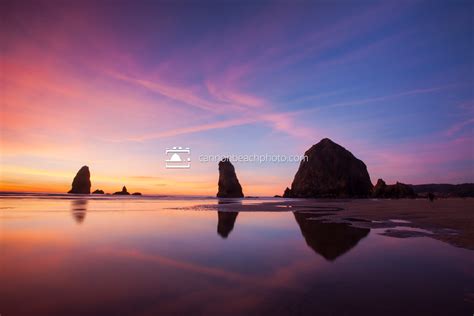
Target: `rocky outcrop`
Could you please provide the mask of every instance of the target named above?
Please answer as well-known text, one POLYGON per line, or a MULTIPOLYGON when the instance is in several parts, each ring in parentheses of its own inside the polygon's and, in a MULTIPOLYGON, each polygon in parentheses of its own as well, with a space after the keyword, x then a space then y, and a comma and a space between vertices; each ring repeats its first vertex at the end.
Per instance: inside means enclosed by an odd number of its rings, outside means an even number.
POLYGON ((123 185, 122 191, 119 191, 112 194, 117 195, 129 195, 130 193, 128 192, 126 187, 124 186, 123 185))
POLYGON ((90 194, 91 183, 90 178, 90 172, 88 166, 83 166, 77 173, 73 180, 71 190, 67 192, 69 193, 78 194, 90 194))
POLYGON ((292 194, 290 188, 287 187, 284 191, 283 196, 284 197, 291 197, 292 194))
POLYGON ((219 171, 218 190, 217 197, 224 198, 243 198, 244 196, 241 186, 236 175, 234 167, 228 159, 224 159, 219 162, 219 171))
POLYGON ((140 196, 143 195, 139 192, 135 192, 133 193, 132 194, 132 195, 136 196, 140 196))
POLYGON ((395 199, 400 198, 415 198, 417 195, 411 186, 398 182, 392 185, 387 185, 384 180, 378 179, 377 183, 373 191, 373 197, 378 198, 391 198, 395 199))
POLYGON ((378 180, 374 188, 373 192, 373 196, 377 198, 382 197, 385 193, 387 185, 383 179, 378 179, 378 180))
POLYGON ((105 194, 105 192, 103 190, 97 189, 91 193, 94 194, 105 194))
POLYGON ((346 149, 327 138, 325 138, 305 152, 307 159, 302 161, 292 183, 291 189, 285 190, 284 197, 308 198, 331 197, 367 197, 371 195, 373 187, 365 164, 346 149))
POLYGON ((397 184, 392 185, 388 185, 386 189, 386 197, 393 198, 416 198, 417 196, 412 187, 406 184, 398 182, 395 183, 397 184))

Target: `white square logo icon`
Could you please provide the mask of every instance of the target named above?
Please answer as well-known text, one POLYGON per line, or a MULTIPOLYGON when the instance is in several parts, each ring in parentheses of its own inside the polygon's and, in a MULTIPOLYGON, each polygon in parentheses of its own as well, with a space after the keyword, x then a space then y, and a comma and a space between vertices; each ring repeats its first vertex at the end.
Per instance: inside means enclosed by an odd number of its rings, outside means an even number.
POLYGON ((191 160, 190 155, 190 148, 186 147, 187 148, 178 147, 174 147, 172 148, 167 148, 166 151, 167 158, 165 161, 165 167, 168 169, 186 169, 190 168, 191 164, 190 165, 191 160))

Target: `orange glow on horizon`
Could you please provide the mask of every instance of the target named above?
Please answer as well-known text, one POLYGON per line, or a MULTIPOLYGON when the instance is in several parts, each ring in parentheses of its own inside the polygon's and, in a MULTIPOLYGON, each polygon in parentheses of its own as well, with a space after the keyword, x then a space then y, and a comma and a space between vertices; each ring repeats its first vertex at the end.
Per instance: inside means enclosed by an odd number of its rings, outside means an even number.
MULTIPOLYGON (((186 175, 182 182, 179 177, 174 178, 138 176, 118 177, 102 175, 92 172, 91 179, 92 184, 91 188, 91 192, 97 189, 103 190, 107 193, 113 193, 121 190, 122 186, 126 186, 130 193, 139 192, 146 194, 171 195, 196 195, 215 196, 217 189, 218 174, 217 173, 212 177, 205 177, 201 176, 197 177, 186 175)), ((53 171, 15 167, 4 167, 2 169, 2 176, 0 180, 0 191, 9 192, 62 193, 67 193, 70 189, 75 173, 60 171, 53 171)), ((251 195, 272 196, 280 193, 281 190, 279 185, 254 184, 244 185, 241 180, 245 195, 251 195)))

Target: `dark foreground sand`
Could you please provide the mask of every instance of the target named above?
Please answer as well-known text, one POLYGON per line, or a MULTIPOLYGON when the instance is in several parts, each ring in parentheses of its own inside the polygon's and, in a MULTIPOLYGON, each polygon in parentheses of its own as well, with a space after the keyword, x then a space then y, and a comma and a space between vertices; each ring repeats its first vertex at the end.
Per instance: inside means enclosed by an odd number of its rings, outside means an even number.
POLYGON ((215 205, 203 205, 199 208, 214 209, 221 211, 300 211, 315 213, 315 220, 346 222, 354 226, 373 228, 388 228, 399 227, 395 230, 387 230, 385 234, 394 237, 404 238, 409 237, 425 236, 437 239, 459 247, 474 250, 474 198, 450 198, 448 199, 438 199, 432 202, 426 199, 370 200, 337 200, 309 199, 305 200, 299 199, 251 204, 227 203, 215 205), (426 230, 426 232, 419 230, 415 232, 412 228, 426 230))

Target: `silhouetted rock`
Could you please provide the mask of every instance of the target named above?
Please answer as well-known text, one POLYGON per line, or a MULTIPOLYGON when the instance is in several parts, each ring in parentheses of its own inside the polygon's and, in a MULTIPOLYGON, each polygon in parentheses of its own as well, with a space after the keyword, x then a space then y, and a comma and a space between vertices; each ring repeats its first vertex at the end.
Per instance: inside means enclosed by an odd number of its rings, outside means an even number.
POLYGON ((319 214, 309 213, 303 213, 295 212, 294 215, 303 236, 308 246, 327 260, 332 261, 352 248, 357 245, 358 242, 369 234, 370 230, 371 229, 354 227, 344 223, 326 223, 313 219, 319 214))
POLYGON ((414 198, 417 196, 412 187, 408 185, 398 182, 392 185, 387 185, 382 179, 378 179, 378 180, 373 192, 373 197, 378 198, 414 198))
POLYGON ((224 159, 219 162, 219 173, 218 190, 217 197, 226 198, 243 198, 244 196, 241 186, 236 175, 234 167, 228 159, 224 159))
POLYGON ((103 190, 97 189, 91 193, 94 194, 105 194, 105 192, 103 190))
POLYGON ((387 186, 386 191, 389 198, 414 198, 417 196, 412 187, 406 184, 398 182, 396 182, 396 184, 387 186))
POLYGON ((287 187, 284 192, 283 195, 283 197, 287 198, 292 197, 292 194, 290 188, 287 187))
POLYGON ((379 178, 374 188, 373 196, 376 197, 383 197, 384 194, 387 186, 384 180, 379 178))
POLYGON ((346 149, 327 138, 325 138, 305 152, 306 160, 301 161, 299 168, 292 183, 291 190, 285 190, 284 197, 308 198, 327 197, 367 197, 371 195, 373 187, 365 164, 346 149))
POLYGON ((77 173, 73 180, 71 190, 67 193, 80 194, 90 194, 91 183, 90 178, 90 172, 88 166, 83 166, 77 173))
POLYGON ((129 195, 130 193, 128 192, 126 187, 124 186, 123 185, 122 191, 119 191, 112 194, 117 195, 129 195))
POLYGON ((132 194, 132 195, 139 196, 143 195, 139 192, 135 192, 133 193, 132 194))

